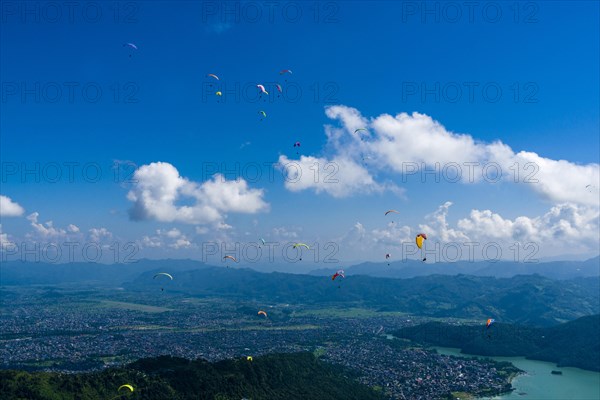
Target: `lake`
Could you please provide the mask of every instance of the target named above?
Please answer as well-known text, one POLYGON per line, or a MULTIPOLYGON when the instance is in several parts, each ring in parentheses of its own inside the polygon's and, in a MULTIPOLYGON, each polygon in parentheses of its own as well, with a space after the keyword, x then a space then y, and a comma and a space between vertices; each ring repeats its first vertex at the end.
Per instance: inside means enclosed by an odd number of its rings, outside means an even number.
MULTIPOLYGON (((562 368, 558 367, 553 363, 526 359, 522 357, 488 357, 497 361, 508 361, 520 369, 526 371, 526 374, 520 375, 513 379, 512 384, 515 389, 512 393, 491 398, 495 400, 513 399, 532 400, 600 400, 600 373, 570 367, 562 368), (564 375, 552 375, 551 370, 562 371, 564 375)), ((452 348, 434 347, 441 354, 466 357, 482 357, 460 353, 460 349, 452 348)))

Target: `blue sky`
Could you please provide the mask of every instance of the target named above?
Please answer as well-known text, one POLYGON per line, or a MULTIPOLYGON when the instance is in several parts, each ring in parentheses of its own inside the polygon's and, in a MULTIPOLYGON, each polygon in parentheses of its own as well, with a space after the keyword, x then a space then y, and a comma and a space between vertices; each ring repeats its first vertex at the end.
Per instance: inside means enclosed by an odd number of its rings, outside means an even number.
MULTIPOLYGON (((213 240, 234 242, 267 237, 273 240, 335 241, 348 260, 373 259, 420 230, 429 228, 438 241, 466 240, 525 240, 518 223, 534 225, 528 232, 543 244, 539 255, 598 254, 599 71, 599 6, 597 2, 564 2, 480 3, 473 11, 458 3, 430 2, 426 13, 421 2, 360 2, 282 3, 271 12, 266 2, 188 2, 132 2, 119 5, 96 3, 100 14, 78 6, 70 15, 67 1, 52 9, 43 3, 32 3, 27 14, 18 3, 3 4, 1 32, 2 115, 1 119, 2 195, 11 200, 2 215, 3 241, 65 240, 71 223, 79 229, 80 240, 90 240, 90 229, 106 229, 106 241, 136 241, 150 257, 199 257, 201 242, 213 240), (423 132, 434 132, 436 120, 448 134, 467 134, 483 148, 419 151, 440 142, 436 136, 410 131, 392 139, 404 161, 432 164, 438 161, 463 163, 465 154, 493 153, 477 161, 505 160, 504 174, 513 161, 540 161, 540 189, 504 180, 498 184, 429 182, 393 170, 399 159, 384 161, 390 145, 381 133, 387 128, 372 123, 385 114, 420 113, 429 121, 423 132), (235 171, 238 162, 251 199, 240 198, 241 205, 214 198, 210 204, 219 216, 189 220, 149 208, 139 185, 115 182, 111 167, 116 159, 142 166, 172 164, 180 176, 199 186, 211 178, 206 173, 214 163, 235 171), (279 162, 282 155, 288 160, 328 162, 351 161, 365 170, 340 167, 341 181, 371 179, 375 182, 336 192, 318 185, 302 188, 285 184, 279 169, 270 180, 267 164, 279 162), (345 119, 355 108, 373 137, 365 142, 352 137, 355 127, 345 119), (23 168, 35 168, 36 163, 48 174, 57 162, 63 175, 54 184, 42 173, 37 183, 34 175, 20 176, 23 168), (485 146, 498 141, 510 147, 513 155, 503 158, 485 146), (135 221, 129 215, 136 193, 147 214, 135 221), (41 233, 30 214, 39 212, 39 224, 52 220, 56 231, 41 233), (326 137, 325 124, 346 131, 341 140, 326 137), (390 207, 402 212, 391 225, 382 215, 390 207), (441 207, 447 226, 434 226, 435 212, 441 207), (266 84, 270 94, 258 100, 255 84, 266 84), (364 166, 355 148, 374 153, 364 166), (75 163, 73 183, 67 180, 65 163, 75 163), (424 142, 405 146, 403 140, 421 134, 424 142), (253 180, 248 175, 258 162, 263 177, 253 180), (337 118, 328 118, 327 108, 341 105, 337 118), (491 216, 475 218, 471 210, 490 210, 491 216), (274 83, 281 83, 285 94, 278 98, 274 83), (100 180, 89 182, 97 167, 101 169, 100 180), (137 44, 138 51, 123 46, 127 41, 137 44), (219 83, 206 76, 210 72, 220 76, 219 83), (291 69, 293 74, 279 75, 281 69, 291 69), (301 141, 299 155, 292 144, 301 141), (577 181, 577 190, 564 184, 577 181), (262 122, 258 110, 268 114, 262 122), (91 164, 84 177, 82 166, 91 164), (568 244, 558 249, 554 241, 568 244)), ((195 205, 199 198, 177 192, 176 207, 195 205)), ((224 178, 232 181, 239 174, 230 171, 224 178)))

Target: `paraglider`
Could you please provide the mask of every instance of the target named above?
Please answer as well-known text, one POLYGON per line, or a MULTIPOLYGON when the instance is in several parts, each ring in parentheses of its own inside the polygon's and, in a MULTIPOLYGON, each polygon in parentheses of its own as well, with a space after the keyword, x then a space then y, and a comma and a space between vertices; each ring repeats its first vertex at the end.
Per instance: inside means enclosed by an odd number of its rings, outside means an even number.
POLYGON ((286 73, 292 74, 292 71, 288 69, 285 69, 280 71, 280 75, 284 75, 286 73))
POLYGON ((426 257, 424 257, 423 247, 424 243, 424 240, 427 240, 427 238, 426 234, 422 233, 420 233, 416 235, 415 241, 418 248, 421 249, 421 256, 423 257, 422 261, 424 262, 426 261, 426 257))
MULTIPOLYGON (((170 280, 174 280, 173 279, 172 275, 169 274, 164 272, 161 272, 154 275, 153 279, 155 279, 160 276, 164 276, 170 279, 170 280)), ((164 291, 164 287, 161 287, 161 291, 164 291)))
MULTIPOLYGON (((262 238, 260 238, 260 240, 263 246, 264 245, 266 244, 266 243, 264 239, 262 238)), ((259 247, 260 248, 261 248, 260 244, 259 247)))
MULTIPOLYGON (((138 48, 135 44, 131 43, 126 43, 122 45, 124 46, 122 47, 129 47, 129 48, 137 51, 138 49, 138 48)), ((130 52, 129 56, 131 59, 132 55, 132 52, 130 52)))
POLYGON ((354 131, 354 134, 356 134, 360 137, 361 141, 364 141, 365 136, 368 136, 368 130, 364 128, 359 128, 354 131), (361 135, 359 132, 365 132, 365 133, 361 135))
POLYGON ((267 117, 267 116, 266 112, 261 110, 262 111, 257 112, 263 116, 263 118, 261 118, 261 121, 267 117))
MULTIPOLYGON (((391 213, 395 213, 399 214, 400 213, 396 210, 391 209, 385 212, 385 214, 386 216, 391 213)), ((391 222, 394 223, 394 221, 391 222)))
MULTIPOLYGON (((345 278, 345 274, 344 270, 340 269, 332 276, 332 281, 336 281, 334 280, 340 277, 343 278, 345 278)), ((338 288, 341 288, 340 284, 339 286, 338 284, 338 288)))
POLYGON ((278 96, 279 98, 282 93, 282 86, 280 84, 276 84, 276 87, 278 91, 280 94, 278 96))
POLYGON ((495 319, 488 318, 486 322, 486 327, 484 331, 488 339, 491 339, 491 332, 490 327, 495 323, 495 319))
MULTIPOLYGON (((387 253, 385 256, 386 260, 389 260, 391 256, 391 254, 387 253)), ((390 266, 390 265, 389 261, 387 265, 390 266)))
MULTIPOLYGON (((301 144, 299 141, 298 141, 294 143, 293 147, 296 148, 300 148, 301 144)), ((299 154, 297 150, 296 154, 299 154)))
POLYGON ((268 93, 265 89, 265 87, 261 84, 256 85, 256 86, 259 90, 260 88, 261 94, 265 93, 264 94, 268 95, 268 93))
POLYGON ((135 390, 133 386, 129 384, 124 384, 119 387, 117 391, 119 392, 122 390, 120 389, 125 389, 129 390, 130 393, 135 391, 133 390, 135 390))
MULTIPOLYGON (((303 243, 295 243, 293 246, 294 249, 296 249, 300 247, 306 247, 306 249, 310 250, 309 246, 303 243)), ((302 261, 302 253, 300 250, 300 256, 299 260, 302 261)))
MULTIPOLYGON (((224 256, 223 259, 223 260, 230 259, 237 263, 236 257, 235 259, 233 256, 227 255, 228 256, 224 256)), ((229 266, 226 267, 229 268, 229 266)))
POLYGON ((258 311, 257 315, 261 315, 261 314, 265 316, 266 317, 268 317, 267 313, 265 311, 261 310, 259 311, 258 311))
POLYGON ((207 77, 212 77, 216 79, 216 80, 220 80, 218 76, 214 74, 207 74, 207 77))
POLYGON ((332 281, 339 277, 344 278, 345 278, 345 274, 344 270, 340 269, 332 276, 332 281))
POLYGON ((253 362, 251 361, 253 361, 253 357, 252 356, 248 356, 246 357, 247 361, 253 362))
POLYGON ((216 94, 216 96, 222 96, 222 92, 221 91, 217 91, 216 94))

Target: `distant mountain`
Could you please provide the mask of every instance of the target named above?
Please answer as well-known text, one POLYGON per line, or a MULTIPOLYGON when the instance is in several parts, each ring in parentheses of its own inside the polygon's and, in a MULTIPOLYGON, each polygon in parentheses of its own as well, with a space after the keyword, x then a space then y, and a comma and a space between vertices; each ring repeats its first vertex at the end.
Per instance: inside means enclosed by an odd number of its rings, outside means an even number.
MULTIPOLYGON (((519 275, 508 278, 462 275, 433 275, 402 279, 380 278, 349 273, 347 277, 332 281, 329 276, 320 276, 279 273, 262 273, 251 270, 209 266, 194 260, 141 260, 136 263, 111 265, 87 263, 53 264, 10 262, 0 265, 0 285, 63 284, 92 284, 96 286, 121 286, 131 291, 156 290, 157 283, 152 276, 159 271, 167 271, 176 277, 165 285, 165 290, 195 296, 225 297, 294 304, 334 305, 339 307, 364 306, 381 310, 399 311, 419 315, 444 318, 452 317, 482 319, 492 315, 508 322, 548 326, 600 312, 600 280, 596 277, 555 280, 538 275, 519 275)), ((591 265, 594 261, 589 260, 579 266, 591 265)), ((420 269, 424 263, 417 262, 420 269)))
POLYGON ((70 374, 39 372, 31 373, 20 371, 0 371, 0 398, 4 400, 102 399, 189 400, 238 400, 243 398, 257 400, 288 399, 321 400, 372 400, 383 399, 380 394, 354 380, 354 373, 341 367, 321 362, 311 353, 275 354, 258 357, 249 362, 244 358, 210 363, 203 360, 192 361, 166 356, 136 361, 125 368, 111 368, 101 372, 84 374, 70 374), (132 384, 135 392, 127 394, 128 389, 116 390, 123 384, 132 384))
MULTIPOLYGON (((497 262, 482 261, 478 262, 470 262, 466 261, 438 263, 424 263, 418 260, 410 260, 387 263, 363 263, 345 268, 346 275, 364 275, 377 277, 398 278, 409 278, 434 274, 449 275, 456 275, 461 274, 477 276, 486 276, 500 278, 507 278, 519 275, 527 275, 536 274, 553 279, 570 279, 580 277, 600 277, 600 256, 583 261, 559 261, 530 263, 501 261, 497 262)), ((334 268, 312 270, 310 275, 331 275, 334 268)))
POLYGON ((563 324, 546 328, 538 328, 525 325, 517 325, 497 322, 486 328, 485 324, 475 325, 453 325, 436 322, 405 328, 393 333, 397 337, 411 340, 418 343, 449 347, 459 347, 464 353, 488 356, 524 356, 528 358, 553 362, 561 366, 572 366, 600 372, 600 315, 594 315, 580 318, 563 324))
POLYGON ((180 271, 205 268, 206 264, 201 262, 187 259, 182 260, 178 259, 152 260, 142 259, 134 263, 108 264, 78 262, 74 263, 58 264, 35 262, 9 261, 0 264, 0 285, 60 284, 71 283, 92 283, 114 285, 119 285, 124 282, 135 278, 143 272, 164 270, 173 271, 180 271))
MULTIPOLYGON (((436 275, 406 279, 386 279, 363 276, 351 276, 333 281, 328 277, 275 273, 265 274, 246 269, 237 270, 214 267, 208 267, 203 269, 179 272, 165 290, 182 293, 187 295, 236 298, 248 300, 296 304, 333 305, 341 307, 364 306, 381 310, 398 311, 419 315, 444 318, 449 317, 483 319, 493 315, 507 322, 522 323, 547 326, 600 312, 600 280, 593 278, 580 278, 572 280, 558 281, 534 275, 498 279, 486 277, 436 275)), ((151 274, 147 272, 130 282, 123 285, 127 290, 136 291, 156 290, 151 274)))

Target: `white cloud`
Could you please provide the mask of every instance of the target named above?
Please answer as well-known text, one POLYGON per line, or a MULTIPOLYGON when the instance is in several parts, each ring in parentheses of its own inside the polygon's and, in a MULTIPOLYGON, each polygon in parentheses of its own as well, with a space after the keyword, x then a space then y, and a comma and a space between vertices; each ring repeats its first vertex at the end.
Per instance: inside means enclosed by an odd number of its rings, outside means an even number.
POLYGON ((112 233, 105 228, 91 228, 90 230, 89 228, 89 233, 90 241, 98 243, 102 241, 103 241, 103 239, 109 240, 113 237, 112 233))
POLYGON ((260 189, 251 189, 243 179, 233 181, 224 179, 222 175, 217 174, 210 180, 200 183, 194 182, 180 176, 176 168, 171 163, 157 162, 142 166, 133 174, 136 181, 126 197, 135 204, 130 211, 130 217, 134 220, 141 220, 152 219, 164 222, 180 222, 188 224, 202 224, 215 223, 223 220, 227 212, 247 213, 251 214, 266 210, 270 207, 263 199, 264 191, 260 189), (193 205, 176 205, 177 201, 185 198, 193 200, 193 205))
POLYGON ((345 156, 336 157, 331 160, 309 156, 300 156, 300 160, 290 160, 286 156, 280 155, 277 166, 284 172, 285 186, 288 190, 295 192, 313 188, 317 194, 324 192, 336 198, 346 197, 352 194, 382 192, 387 189, 398 190, 393 184, 377 184, 367 169, 351 159, 345 156))
MULTIPOLYGON (((507 145, 499 141, 488 143, 478 141, 470 135, 453 133, 429 116, 415 112, 411 114, 401 113, 395 116, 384 114, 370 120, 365 119, 355 108, 339 105, 326 108, 326 115, 341 122, 342 128, 326 126, 327 143, 324 150, 330 155, 326 158, 315 159, 301 156, 300 164, 306 169, 315 161, 326 162, 330 160, 339 164, 340 185, 327 185, 322 182, 315 183, 311 169, 306 170, 306 177, 294 184, 286 182, 286 188, 295 191, 311 188, 338 197, 364 192, 376 192, 390 187, 378 183, 374 177, 378 171, 408 176, 414 167, 418 174, 425 169, 432 170, 438 166, 438 176, 452 182, 458 167, 462 173, 456 180, 463 183, 488 182, 496 180, 495 173, 497 169, 503 174, 499 181, 523 184, 535 192, 554 202, 567 202, 598 207, 600 202, 597 192, 585 188, 589 185, 597 186, 600 181, 600 165, 596 163, 581 165, 564 160, 549 159, 532 152, 523 151, 516 153, 507 145), (368 135, 354 133, 357 128, 368 129, 368 135), (366 157, 373 161, 364 163, 366 157)), ((280 157, 280 162, 288 159, 280 157)))
POLYGON ((44 224, 38 222, 39 212, 34 212, 26 217, 30 222, 32 227, 34 228, 34 232, 41 237, 45 239, 50 239, 64 237, 67 235, 67 230, 59 228, 55 228, 52 221, 48 221, 44 224))
POLYGON ((186 235, 176 228, 169 229, 171 230, 161 229, 156 230, 156 234, 151 236, 144 236, 139 243, 141 248, 170 248, 174 249, 191 248, 193 245, 186 235))
POLYGON ((21 216, 24 212, 24 208, 17 203, 12 201, 12 199, 4 195, 0 195, 0 217, 16 217, 21 216))
POLYGON ((72 233, 76 233, 80 231, 79 227, 73 224, 69 224, 67 227, 67 230, 72 233))
POLYGON ((12 241, 9 239, 8 234, 4 233, 2 230, 2 226, 0 223, 0 251, 4 251, 11 250, 15 249, 16 244, 12 241))
POLYGON ((458 227, 468 235, 482 240, 491 239, 520 242, 534 242, 542 246, 546 246, 555 250, 560 249, 571 252, 578 250, 598 251, 600 237, 599 212, 597 208, 588 206, 569 204, 561 204, 553 207, 543 215, 534 217, 519 216, 513 220, 507 219, 489 210, 472 210, 468 218, 464 218, 458 221, 458 227))

